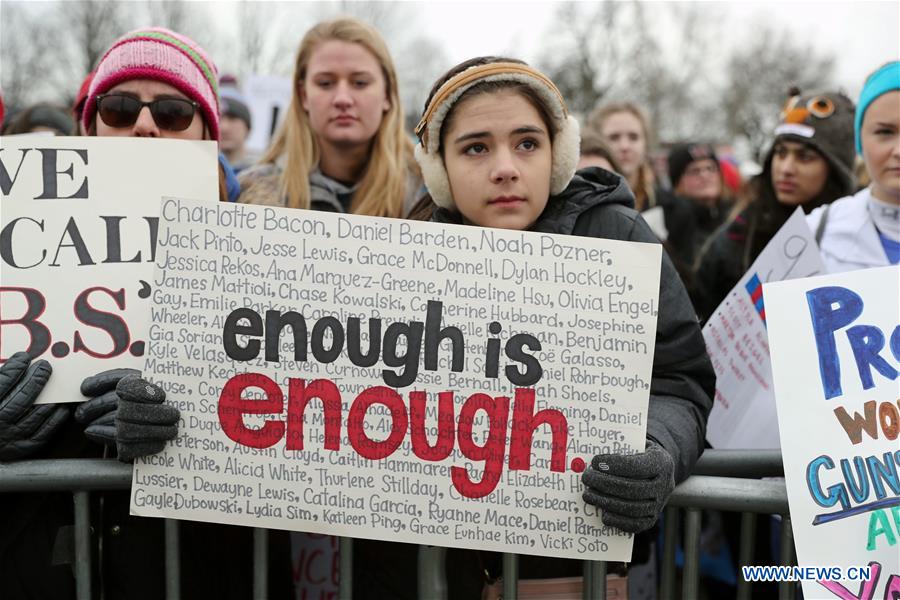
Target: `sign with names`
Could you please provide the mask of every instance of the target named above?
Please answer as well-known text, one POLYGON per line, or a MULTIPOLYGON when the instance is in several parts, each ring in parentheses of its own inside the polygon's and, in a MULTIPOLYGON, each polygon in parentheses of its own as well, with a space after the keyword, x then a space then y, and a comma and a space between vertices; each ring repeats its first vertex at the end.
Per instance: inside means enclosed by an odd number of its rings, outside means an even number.
POLYGON ((133 514, 218 522, 417 543, 588 559, 629 560, 632 536, 602 524, 598 509, 582 502, 581 472, 597 453, 643 451, 657 318, 661 247, 657 245, 244 205, 226 207, 170 198, 162 201, 149 349, 144 374, 164 387, 183 416, 178 437, 161 453, 135 463, 131 507, 133 514))
POLYGON ((707 439, 715 449, 770 449, 779 447, 778 426, 771 375, 767 329, 767 302, 763 296, 763 283, 806 277, 825 272, 815 240, 806 223, 802 209, 798 208, 767 245, 742 278, 708 320, 702 331, 717 377, 714 405, 707 426, 707 439))
POLYGON ((142 367, 149 324, 149 306, 155 292, 152 284, 160 199, 171 194, 212 202, 218 199, 217 149, 214 142, 122 138, 17 136, 0 138, 0 190, 3 199, 0 214, 0 363, 18 351, 27 350, 32 356, 48 359, 54 371, 37 402, 69 402, 85 400, 77 391, 84 377, 114 367, 142 367))

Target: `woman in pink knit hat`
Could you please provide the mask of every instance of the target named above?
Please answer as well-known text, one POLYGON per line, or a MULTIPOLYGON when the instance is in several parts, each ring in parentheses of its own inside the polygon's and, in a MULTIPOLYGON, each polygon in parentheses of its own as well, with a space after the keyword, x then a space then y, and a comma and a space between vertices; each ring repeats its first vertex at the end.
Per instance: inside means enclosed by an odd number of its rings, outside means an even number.
MULTIPOLYGON (((128 33, 115 41, 100 60, 90 85, 81 118, 83 128, 89 135, 162 138, 219 141, 219 101, 216 66, 203 49, 190 38, 163 28, 145 28, 128 33)), ((220 200, 228 200, 225 168, 220 166, 220 200)))
MULTIPOLYGON (((118 39, 100 59, 84 105, 81 123, 89 135, 214 140, 219 139, 219 114, 216 66, 192 39, 162 28, 149 28, 131 32, 118 39)), ((98 457, 111 451, 123 461, 159 452, 177 433, 178 409, 165 403, 163 390, 139 378, 137 370, 117 369, 86 378, 80 391, 90 399, 76 407, 74 419, 45 419, 51 426, 38 428, 32 439, 10 439, 24 427, 0 428, 0 461, 34 458, 98 457), (4 453, 5 449, 34 448, 30 455, 4 453)), ((0 598, 70 599, 75 597, 74 560, 71 541, 73 516, 71 494, 0 494, 0 510, 4 525, 0 530, 0 598)), ((91 494, 92 597, 150 599, 166 597, 167 578, 174 576, 165 570, 163 520, 130 516, 128 490, 91 494)), ((181 521, 179 525, 181 570, 179 586, 183 598, 243 599, 251 597, 253 580, 253 536, 250 528, 181 521)), ((30 410, 50 372, 46 361, 33 361, 19 352, 16 373, 0 369, 0 407, 11 387, 25 415, 33 415, 46 404, 30 410)), ((273 533, 269 547, 269 593, 272 598, 293 597, 289 537, 273 533)), ((220 165, 220 199, 225 200, 223 171, 220 165)))

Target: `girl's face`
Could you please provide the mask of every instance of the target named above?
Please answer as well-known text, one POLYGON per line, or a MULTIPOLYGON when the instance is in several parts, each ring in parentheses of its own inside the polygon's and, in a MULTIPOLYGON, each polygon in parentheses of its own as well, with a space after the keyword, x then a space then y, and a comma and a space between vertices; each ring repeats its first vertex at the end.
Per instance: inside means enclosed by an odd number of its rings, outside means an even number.
POLYGON ((866 111, 861 128, 861 139, 863 154, 868 172, 872 180, 872 192, 877 199, 895 204, 900 204, 900 91, 891 91, 879 97, 871 103, 866 111))
POLYGON ((455 205, 466 221, 484 227, 525 230, 536 221, 548 203, 552 158, 550 133, 536 108, 520 94, 509 89, 480 94, 460 101, 454 108, 452 123, 442 132, 443 156, 455 205))
POLYGON ((601 135, 610 147, 618 164, 626 178, 632 177, 646 158, 646 140, 640 120, 633 113, 623 111, 608 115, 601 124, 601 135))
POLYGON ((370 51, 360 44, 330 39, 318 45, 312 53, 307 66, 305 80, 301 82, 299 91, 303 108, 309 116, 310 126, 320 143, 337 148, 348 148, 370 143, 378 131, 383 116, 391 107, 385 79, 379 61, 370 51))
POLYGON ((796 206, 805 204, 820 194, 824 188, 828 177, 828 164, 823 156, 807 145, 802 143, 783 140, 776 143, 773 152, 771 171, 771 178, 776 197, 779 203, 791 206, 796 206))
MULTIPOLYGON (((143 106, 133 124, 120 127, 111 126, 105 122, 99 109, 95 118, 96 136, 141 137, 151 137, 192 140, 204 140, 205 126, 199 109, 194 109, 193 117, 187 129, 175 131, 161 127, 156 123, 149 106, 143 106)), ((127 103, 127 97, 146 102, 165 99, 189 100, 187 96, 171 85, 159 81, 146 79, 137 79, 120 83, 106 92, 103 102, 113 109, 124 108, 127 103)), ((178 109, 186 109, 182 104, 178 109)))

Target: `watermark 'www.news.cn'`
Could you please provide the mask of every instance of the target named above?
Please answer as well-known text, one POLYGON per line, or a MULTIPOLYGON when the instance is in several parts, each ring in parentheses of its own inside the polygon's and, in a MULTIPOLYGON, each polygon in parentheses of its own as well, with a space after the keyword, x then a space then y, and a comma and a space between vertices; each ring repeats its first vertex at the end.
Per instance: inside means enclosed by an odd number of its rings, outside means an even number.
POLYGON ((752 582, 773 581, 837 581, 846 579, 856 581, 868 581, 871 577, 871 566, 853 566, 845 568, 837 566, 826 567, 818 566, 742 566, 742 573, 744 580, 752 582))

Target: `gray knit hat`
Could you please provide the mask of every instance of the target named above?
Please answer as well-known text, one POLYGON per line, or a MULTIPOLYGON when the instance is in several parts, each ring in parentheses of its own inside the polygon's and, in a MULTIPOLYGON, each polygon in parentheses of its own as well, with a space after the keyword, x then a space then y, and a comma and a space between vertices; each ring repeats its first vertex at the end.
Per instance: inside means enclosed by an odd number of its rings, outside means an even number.
POLYGON ((823 155, 844 186, 844 191, 848 194, 854 192, 856 183, 853 171, 855 157, 854 140, 854 120, 855 106, 851 99, 839 92, 832 92, 802 96, 797 88, 790 90, 790 96, 783 109, 780 123, 775 130, 776 137, 764 163, 768 169, 771 163, 774 147, 777 142, 782 140, 795 141, 808 145, 823 155))

